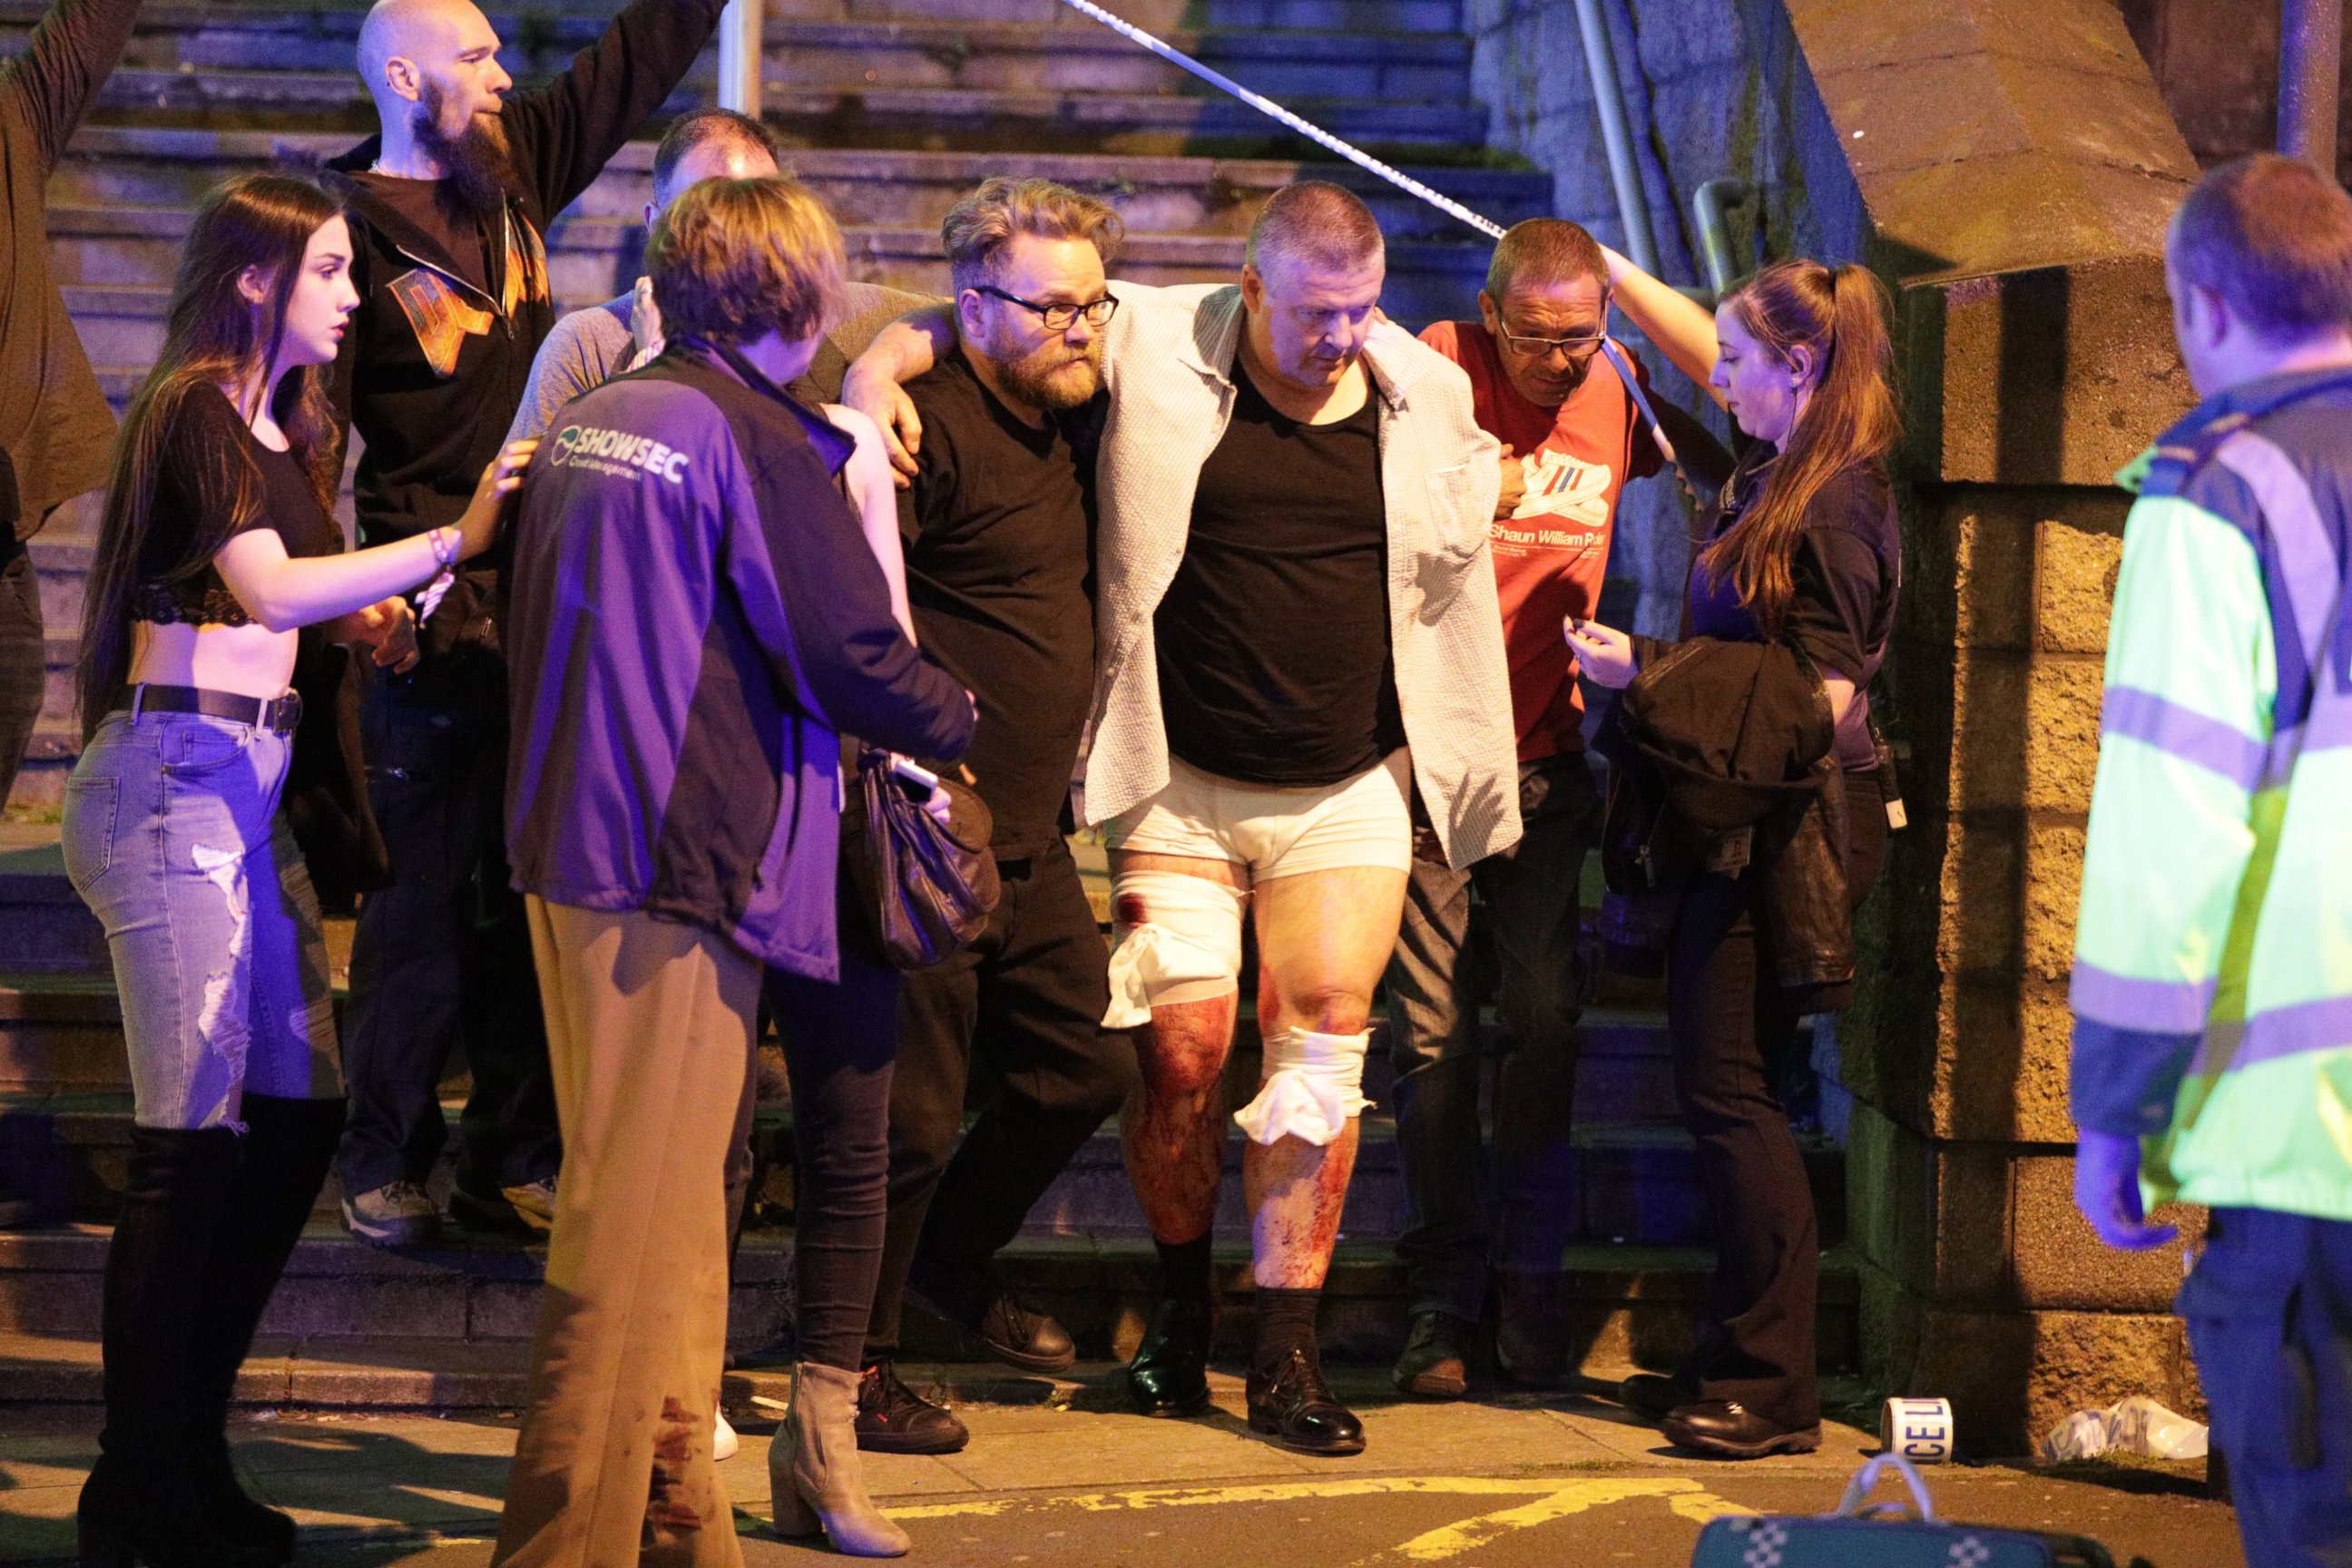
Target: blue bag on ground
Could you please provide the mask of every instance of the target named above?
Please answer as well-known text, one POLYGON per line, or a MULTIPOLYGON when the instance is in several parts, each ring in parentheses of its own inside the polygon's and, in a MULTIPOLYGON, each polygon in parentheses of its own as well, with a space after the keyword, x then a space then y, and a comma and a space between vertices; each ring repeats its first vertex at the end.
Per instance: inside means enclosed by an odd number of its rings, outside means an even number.
POLYGON ((1949 1523, 1937 1519, 1920 1476, 1907 1461, 1892 1453, 1870 1459, 1854 1477, 1837 1510, 1829 1515, 1715 1518, 1702 1531, 1691 1568, 2116 1568, 2108 1552, 2084 1538, 2002 1528, 1949 1523), (1894 1504, 1864 1504, 1887 1466, 1899 1472, 1910 1488, 1916 1511, 1894 1504))

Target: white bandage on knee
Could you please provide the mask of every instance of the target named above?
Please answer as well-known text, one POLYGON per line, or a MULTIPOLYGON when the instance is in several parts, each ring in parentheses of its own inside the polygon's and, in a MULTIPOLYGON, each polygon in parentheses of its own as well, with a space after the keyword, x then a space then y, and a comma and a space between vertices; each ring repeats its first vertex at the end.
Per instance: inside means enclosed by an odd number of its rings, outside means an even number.
POLYGON ((1150 1023, 1151 1006, 1212 998, 1237 991, 1242 954, 1242 918, 1246 894, 1207 879, 1177 872, 1142 870, 1119 875, 1114 879, 1114 942, 1109 962, 1111 1001, 1103 1021, 1105 1027, 1129 1028, 1150 1023))
POLYGON ((1328 1145, 1341 1134, 1349 1121, 1372 1104, 1360 1093, 1370 1034, 1330 1035, 1293 1028, 1265 1039, 1264 1077, 1258 1094, 1234 1117, 1252 1141, 1269 1145, 1288 1134, 1318 1146, 1328 1145))

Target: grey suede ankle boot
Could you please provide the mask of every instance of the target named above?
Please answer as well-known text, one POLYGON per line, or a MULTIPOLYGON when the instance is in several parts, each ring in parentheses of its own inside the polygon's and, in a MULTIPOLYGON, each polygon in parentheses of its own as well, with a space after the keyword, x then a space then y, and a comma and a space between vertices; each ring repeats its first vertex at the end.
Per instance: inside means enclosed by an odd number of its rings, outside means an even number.
POLYGON ((769 1466, 775 1530, 781 1536, 806 1536, 822 1531, 838 1553, 863 1557, 895 1557, 906 1554, 912 1544, 906 1532, 882 1516, 866 1493, 856 1440, 856 1421, 860 1377, 856 1372, 805 1362, 794 1364, 791 1409, 770 1449, 769 1466))

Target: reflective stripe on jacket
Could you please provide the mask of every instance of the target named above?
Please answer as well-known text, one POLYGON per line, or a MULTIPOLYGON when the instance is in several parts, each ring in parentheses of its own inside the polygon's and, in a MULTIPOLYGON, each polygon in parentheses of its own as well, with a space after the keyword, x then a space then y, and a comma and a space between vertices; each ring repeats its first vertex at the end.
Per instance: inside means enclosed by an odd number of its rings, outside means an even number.
POLYGON ((2090 818, 2072 987, 2074 1117, 2084 1127, 2147 1137, 2149 1197, 2260 1207, 2352 1221, 2352 623, 2344 603, 2352 538, 2352 371, 2267 377, 2207 399, 2153 449, 2126 528, 2106 658, 2101 747, 2090 818))

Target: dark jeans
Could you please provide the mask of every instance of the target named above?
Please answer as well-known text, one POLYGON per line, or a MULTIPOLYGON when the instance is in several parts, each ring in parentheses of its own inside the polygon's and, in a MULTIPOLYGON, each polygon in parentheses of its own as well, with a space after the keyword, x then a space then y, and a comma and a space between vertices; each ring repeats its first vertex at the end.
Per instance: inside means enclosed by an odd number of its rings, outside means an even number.
MULTIPOLYGON (((1708 1334, 1680 1374, 1706 1400, 1734 1400, 1782 1428, 1808 1427, 1819 1420, 1815 1333, 1820 1241, 1805 1166, 1774 1087, 1788 1058, 1809 1045, 1776 977, 1769 948, 1752 914, 1753 887, 1748 879, 1709 874, 1692 884, 1676 913, 1668 955, 1668 1021, 1677 1098, 1696 1142, 1718 1255, 1707 1294, 1708 1334)), ((1875 773, 1847 774, 1849 902, 1857 908, 1875 879, 1885 852, 1886 824, 1875 773)))
POLYGON ((555 1176, 562 1157, 544 1026, 522 899, 510 889, 502 831, 509 720, 504 670, 494 656, 465 648, 428 665, 432 684, 376 680, 362 708, 371 798, 390 857, 394 885, 364 897, 356 924, 344 1033, 344 1063, 352 1112, 337 1164, 346 1193, 361 1193, 403 1179, 423 1183, 446 1136, 436 1087, 452 1049, 462 1038, 474 1081, 460 1120, 459 1184, 480 1195, 555 1176))
POLYGON ((10 540, 0 543, 0 805, 5 805, 31 739, 43 705, 45 683, 45 631, 37 573, 23 547, 10 540))
POLYGON ((1521 1273, 1556 1271, 1576 1223, 1571 1116, 1584 965, 1580 949, 1580 884, 1583 863, 1598 838, 1601 804, 1586 758, 1580 752, 1521 765, 1518 777, 1524 835, 1515 846, 1463 870, 1414 859, 1398 946, 1387 973, 1397 1137, 1409 1213, 1396 1249, 1410 1269, 1412 1311, 1443 1310, 1475 1322, 1483 1308, 1488 1266, 1521 1273), (1473 887, 1486 910, 1500 966, 1501 1042, 1491 1162, 1483 1154, 1479 1110, 1482 1037, 1475 997, 1468 994, 1465 952, 1473 887))
POLYGON ((2210 1215, 2205 1247, 2176 1304, 2187 1325, 2211 1415, 2211 1439, 2226 1458, 2246 1561, 2265 1568, 2336 1568, 2352 1562, 2352 1223, 2260 1209, 2216 1208, 2210 1215))
POLYGON ((1132 1044, 1125 1034, 1099 1026, 1108 1005, 1108 952, 1068 846, 1057 839, 1027 861, 1000 860, 1003 895, 985 931, 970 947, 939 964, 908 974, 899 1011, 899 1070, 891 1099, 888 1237, 866 1347, 869 1362, 896 1354, 902 1294, 910 1278, 971 1283, 1019 1230, 1030 1209, 1137 1081, 1132 1044), (988 1102, 958 1147, 975 1051, 995 1083, 988 1102))
POLYGON ((765 983, 765 998, 777 1022, 791 1087, 798 1186, 794 1243, 795 1334, 799 1359, 857 1371, 883 1256, 889 1170, 889 1123, 900 975, 886 965, 853 952, 844 942, 839 983, 829 984, 771 968, 765 983))

